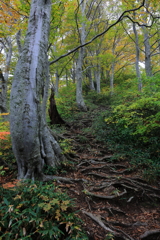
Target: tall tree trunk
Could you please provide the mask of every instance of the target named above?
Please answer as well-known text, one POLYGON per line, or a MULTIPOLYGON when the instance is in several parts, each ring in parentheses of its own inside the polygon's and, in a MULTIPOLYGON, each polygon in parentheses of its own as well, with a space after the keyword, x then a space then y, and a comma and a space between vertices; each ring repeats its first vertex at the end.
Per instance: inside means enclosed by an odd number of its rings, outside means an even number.
POLYGON ((73 65, 71 69, 71 74, 72 82, 75 83, 76 77, 76 64, 77 63, 73 62, 73 65))
POLYGON ((114 76, 115 66, 115 62, 112 62, 111 66, 110 79, 110 95, 113 95, 114 91, 114 76))
POLYGON ((145 68, 146 76, 151 77, 152 77, 153 74, 152 73, 151 56, 151 48, 149 40, 150 38, 147 30, 146 27, 142 27, 143 29, 144 38, 145 54, 145 68))
POLYGON ((58 68, 56 65, 56 70, 55 74, 56 78, 55 87, 55 95, 57 96, 58 95, 59 85, 59 79, 58 68))
POLYGON ((66 72, 66 76, 65 74, 66 81, 66 85, 68 88, 68 79, 69 81, 68 76, 68 70, 66 69, 65 68, 66 72))
POLYGON ((6 113, 7 111, 6 104, 6 100, 5 102, 6 98, 6 89, 7 87, 6 82, 3 75, 1 68, 0 71, 0 113, 6 113))
POLYGON ((136 25, 137 24, 133 23, 133 30, 135 37, 135 41, 136 55, 136 59, 135 63, 136 69, 136 73, 138 81, 138 89, 141 93, 142 89, 142 80, 140 71, 139 62, 139 57, 140 53, 139 46, 138 35, 136 27, 136 25))
POLYGON ((21 30, 19 30, 16 35, 16 40, 19 54, 20 55, 22 50, 21 39, 21 30))
MULTIPOLYGON (((82 81, 83 77, 82 70, 84 55, 84 47, 83 47, 79 49, 79 53, 77 62, 76 71, 76 78, 77 82, 76 87, 76 102, 79 109, 83 111, 87 111, 87 108, 84 102, 83 96, 82 93, 82 81)), ((86 39, 85 24, 84 19, 81 26, 80 39, 82 44, 84 44, 86 39)), ((85 15, 85 9, 86 1, 84 0, 80 0, 80 4, 82 13, 82 17, 86 16, 85 15)))
POLYGON ((47 56, 48 38, 49 32, 50 18, 51 0, 32 0, 28 29, 23 49, 20 56, 16 67, 12 86, 10 104, 10 120, 12 144, 13 149, 18 165, 18 179, 33 179, 37 178, 42 180, 46 180, 50 177, 43 175, 43 169, 44 163, 51 166, 54 166, 64 159, 60 148, 46 124, 46 103, 48 95, 49 79, 49 68, 47 56))
POLYGON ((93 81, 91 68, 89 68, 87 74, 88 74, 89 82, 89 86, 90 90, 95 90, 94 82, 93 81))
MULTIPOLYGON (((58 96, 59 86, 59 77, 58 66, 58 62, 56 62, 55 65, 55 75, 56 79, 54 88, 54 92, 56 96, 58 96)), ((55 54, 56 52, 56 45, 54 45, 53 47, 55 54)))
POLYGON ((79 54, 77 62, 76 71, 76 81, 77 79, 76 84, 76 102, 79 109, 83 111, 86 111, 87 109, 85 105, 82 93, 82 75, 83 77, 82 71, 83 55, 83 49, 82 47, 79 51, 79 54))
POLYGON ((98 64, 95 72, 96 80, 96 89, 97 93, 100 93, 101 92, 100 83, 101 78, 100 65, 98 64))
MULTIPOLYGON (((144 37, 144 41, 145 53, 145 69, 146 75, 147 77, 151 77, 153 76, 152 71, 151 56, 151 51, 150 40, 149 42, 150 37, 148 31, 148 29, 144 26, 142 26, 143 33, 144 37)), ((146 12, 147 14, 147 10, 149 6, 149 4, 148 0, 145 1, 146 12)), ((147 23, 147 17, 148 16, 144 15, 144 22, 147 23)))
MULTIPOLYGON (((5 65, 4 74, 2 74, 2 69, 0 73, 1 85, 0 83, 1 87, 0 88, 2 88, 2 92, 0 94, 0 106, 1 110, 0 111, 7 113, 8 112, 7 107, 8 109, 7 102, 7 89, 9 73, 10 69, 10 65, 12 56, 12 41, 10 37, 6 37, 4 41, 5 41, 4 45, 4 49, 6 54, 6 60, 5 65)), ((3 45, 3 40, 2 43, 3 45)))

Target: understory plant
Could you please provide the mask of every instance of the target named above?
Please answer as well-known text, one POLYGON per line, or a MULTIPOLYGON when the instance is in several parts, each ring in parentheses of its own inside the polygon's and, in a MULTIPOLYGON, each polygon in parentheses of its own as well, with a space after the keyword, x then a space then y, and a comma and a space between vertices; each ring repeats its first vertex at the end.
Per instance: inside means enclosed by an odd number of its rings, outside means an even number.
POLYGON ((69 85, 60 87, 58 95, 56 98, 56 102, 58 110, 59 113, 61 117, 65 120, 72 118, 74 114, 77 110, 76 101, 76 87, 74 83, 68 82, 68 84, 69 85))
POLYGON ((151 96, 146 95, 142 95, 138 97, 133 101, 127 101, 122 104, 118 105, 112 107, 111 111, 104 111, 94 124, 95 129, 98 139, 103 141, 107 143, 112 149, 116 149, 124 154, 130 158, 131 163, 135 166, 141 167, 145 176, 150 175, 151 178, 155 178, 159 176, 160 170, 160 150, 159 152, 160 144, 160 93, 156 93, 151 96))
POLYGON ((5 240, 10 239, 17 239, 34 240, 43 239, 62 240, 64 239, 69 240, 73 239, 82 240, 88 239, 85 235, 81 229, 80 225, 80 221, 76 214, 73 210, 73 201, 69 198, 67 194, 63 192, 57 187, 52 183, 49 184, 40 182, 19 182, 15 188, 9 189, 1 189, 0 204, 0 214, 1 218, 0 223, 0 238, 5 240))
POLYGON ((3 116, 8 115, 8 113, 3 113, 5 114, 0 114, 0 159, 1 157, 0 166, 0 175, 4 174, 6 167, 8 170, 8 166, 10 168, 12 168, 12 164, 15 163, 15 159, 12 150, 11 139, 10 135, 9 122, 3 119, 3 116))

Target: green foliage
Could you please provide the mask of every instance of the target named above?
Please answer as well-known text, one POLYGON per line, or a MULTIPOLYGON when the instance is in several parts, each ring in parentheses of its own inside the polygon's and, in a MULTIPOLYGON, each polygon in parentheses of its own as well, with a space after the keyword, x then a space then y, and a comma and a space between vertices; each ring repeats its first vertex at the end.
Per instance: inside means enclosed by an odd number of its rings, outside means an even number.
POLYGON ((105 240, 114 240, 114 235, 112 233, 108 233, 105 238, 105 240))
POLYGON ((5 173, 4 167, 2 166, 0 166, 0 176, 3 176, 5 173))
POLYGON ((106 142, 113 149, 124 153, 131 159, 131 163, 136 167, 141 167, 145 177, 149 173, 150 178, 157 178, 160 172, 160 153, 159 149, 160 143, 160 134, 159 136, 160 128, 160 94, 158 92, 152 96, 142 95, 136 98, 135 101, 127 101, 122 104, 115 106, 113 106, 111 111, 106 111, 101 114, 94 123, 94 127, 97 135, 98 140, 106 142))
POLYGON ((1 218, 0 223, 0 231, 1 239, 24 239, 28 240, 37 239, 44 239, 61 240, 66 239, 70 240, 72 239, 83 240, 87 239, 80 228, 79 224, 79 220, 76 214, 72 210, 73 203, 66 194, 52 184, 47 184, 32 182, 20 182, 16 188, 10 189, 1 189, 0 204, 0 214, 1 218))
MULTIPOLYGON (((11 167, 14 162, 15 164, 15 159, 12 149, 11 139, 10 134, 9 123, 8 121, 4 121, 3 116, 4 115, 9 115, 7 114, 0 114, 0 144, 1 142, 0 147, 0 158, 1 156, 4 161, 5 161, 7 165, 11 167)), ((2 173, 5 170, 2 170, 1 175, 2 173)))
POLYGON ((106 124, 110 126, 114 129, 114 133, 117 132, 117 137, 119 134, 123 135, 124 141, 129 141, 129 142, 133 141, 139 144, 149 143, 152 137, 153 138, 159 140, 159 134, 157 134, 160 129, 160 102, 158 98, 156 97, 142 97, 134 102, 129 104, 124 105, 124 104, 113 108, 112 112, 108 115, 105 119, 106 124))
POLYGON ((76 100, 75 96, 76 96, 75 90, 76 92, 76 88, 75 84, 71 83, 69 83, 68 86, 62 87, 59 90, 59 94, 57 98, 56 96, 56 102, 58 110, 59 114, 60 112, 61 117, 65 119, 72 118, 73 114, 77 111, 76 100))
POLYGON ((135 99, 139 99, 140 93, 138 90, 137 83, 137 79, 132 77, 132 78, 123 79, 123 80, 121 79, 122 82, 119 84, 115 86, 115 90, 114 94, 111 99, 111 102, 112 106, 115 105, 126 104, 127 102, 131 102, 137 100, 135 99))
POLYGON ((89 139, 83 135, 78 134, 77 137, 78 141, 83 144, 86 143, 90 142, 89 141, 89 139))
POLYGON ((10 135, 8 135, 4 138, 6 139, 0 139, 1 143, 0 150, 0 155, 7 164, 11 166, 12 164, 16 162, 12 149, 11 139, 10 135))
POLYGON ((64 140, 60 140, 59 143, 63 151, 63 154, 74 153, 74 151, 72 149, 72 145, 71 144, 72 140, 70 139, 62 139, 64 140))
POLYGON ((106 106, 110 104, 110 98, 109 94, 100 93, 102 94, 95 92, 97 91, 91 91, 87 94, 86 99, 87 100, 93 103, 93 104, 100 105, 98 104, 106 106))
POLYGON ((157 94, 160 90, 160 83, 159 78, 160 80, 160 74, 158 74, 152 77, 149 77, 143 76, 143 91, 149 95, 151 95, 157 92, 157 94))
POLYGON ((51 167, 50 165, 46 165, 46 163, 43 168, 43 170, 44 174, 48 175, 52 175, 56 174, 58 169, 57 168, 59 167, 51 167))
POLYGON ((59 166, 53 167, 50 166, 45 164, 44 167, 43 172, 45 173, 43 174, 49 175, 53 175, 63 173, 67 173, 68 170, 72 170, 74 166, 75 163, 71 161, 66 158, 59 166))

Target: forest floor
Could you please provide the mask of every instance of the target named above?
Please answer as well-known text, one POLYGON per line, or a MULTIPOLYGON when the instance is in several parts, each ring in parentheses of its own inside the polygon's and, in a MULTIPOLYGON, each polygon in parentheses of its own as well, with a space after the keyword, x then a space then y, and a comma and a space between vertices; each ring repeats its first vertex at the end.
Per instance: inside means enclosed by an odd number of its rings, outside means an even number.
MULTIPOLYGON (((62 190, 67 191, 68 195, 74 200, 75 204, 74 209, 83 221, 82 226, 85 232, 87 233, 90 240, 105 240, 110 239, 119 240, 123 239, 130 240, 160 240, 160 182, 158 181, 152 185, 142 178, 141 170, 138 171, 133 169, 130 164, 130 159, 112 159, 114 153, 109 151, 105 145, 97 141, 89 129, 92 125, 92 118, 96 112, 92 116, 85 112, 79 119, 75 119, 70 128, 64 130, 63 137, 70 140, 75 154, 70 155, 70 161, 74 163, 71 167, 67 167, 65 171, 61 171, 58 176, 63 178, 66 181, 58 181, 56 184, 62 188, 62 190)), ((1 178, 1 183, 5 183, 10 182, 10 178, 1 178)))

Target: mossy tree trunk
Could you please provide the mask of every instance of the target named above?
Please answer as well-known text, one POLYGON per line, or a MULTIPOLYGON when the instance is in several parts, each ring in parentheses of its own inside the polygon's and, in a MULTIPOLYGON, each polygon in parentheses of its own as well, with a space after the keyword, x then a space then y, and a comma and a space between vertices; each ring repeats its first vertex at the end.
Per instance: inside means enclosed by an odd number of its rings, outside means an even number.
POLYGON ((50 22, 51 0, 32 0, 28 28, 24 45, 16 67, 12 86, 10 104, 10 120, 12 144, 14 153, 18 164, 18 179, 33 179, 37 178, 40 180, 46 180, 51 178, 43 174, 43 168, 44 164, 54 166, 62 161, 63 157, 59 145, 53 136, 46 123, 46 118, 45 114, 46 110, 46 103, 48 95, 49 79, 49 68, 47 54, 48 41, 50 22))

